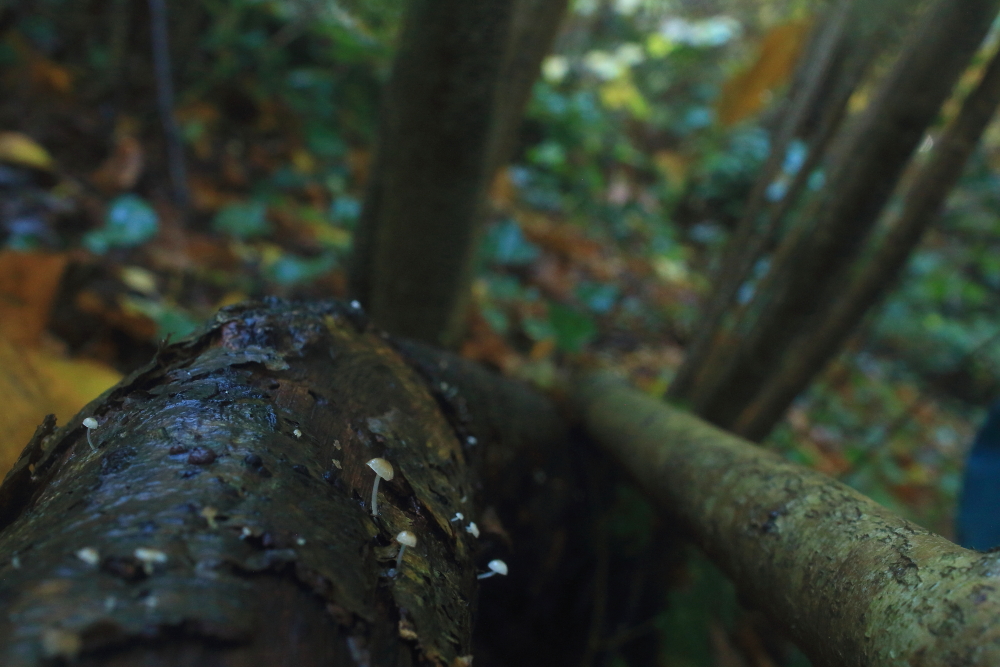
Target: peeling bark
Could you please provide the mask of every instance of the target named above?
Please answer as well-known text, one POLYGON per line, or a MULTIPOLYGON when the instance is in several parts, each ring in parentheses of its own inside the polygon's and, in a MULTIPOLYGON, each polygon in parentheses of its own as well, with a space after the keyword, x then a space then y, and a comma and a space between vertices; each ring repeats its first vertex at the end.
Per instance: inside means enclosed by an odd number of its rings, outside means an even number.
POLYGON ((991 667, 1000 663, 1000 554, 968 551, 899 517, 845 485, 783 459, 644 394, 607 375, 589 375, 576 383, 575 397, 588 431, 628 470, 663 511, 677 516, 708 555, 731 577, 745 602, 762 610, 781 625, 817 667, 891 666, 932 667, 991 667))
MULTIPOLYGON (((47 418, 0 487, 0 597, 7 613, 0 617, 0 663, 10 666, 43 664, 46 659, 75 659, 83 665, 469 665, 476 582, 476 541, 454 514, 477 517, 473 472, 468 464, 469 437, 485 446, 497 439, 496 451, 538 446, 537 436, 561 438, 558 416, 542 402, 509 430, 495 423, 474 394, 434 391, 383 337, 369 330, 360 311, 335 303, 292 305, 276 301, 225 309, 197 335, 161 349, 154 360, 88 406, 60 430, 47 418), (395 466, 395 478, 381 482, 378 518, 368 508, 374 476, 366 461, 383 456, 395 466), (396 534, 405 528, 419 537, 395 575, 396 534), (445 404, 464 408, 450 422, 441 411, 445 404), (99 422, 88 444, 87 417, 99 422)), ((532 400, 492 375, 478 391, 504 405, 532 400)), ((448 373, 450 360, 424 352, 423 360, 448 373)))

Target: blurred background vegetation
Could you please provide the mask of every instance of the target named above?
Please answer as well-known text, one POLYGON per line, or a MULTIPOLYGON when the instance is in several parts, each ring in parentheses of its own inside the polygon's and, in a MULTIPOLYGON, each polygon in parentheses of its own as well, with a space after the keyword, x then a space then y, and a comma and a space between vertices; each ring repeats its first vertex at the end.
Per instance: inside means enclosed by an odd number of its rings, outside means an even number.
MULTIPOLYGON (((346 295, 346 263, 363 196, 377 122, 380 88, 388 73, 402 0, 219 0, 171 5, 169 21, 177 119, 186 154, 190 207, 173 203, 164 136, 157 110, 147 5, 126 0, 0 2, 0 294, 0 394, 12 407, 0 421, 12 436, 0 459, 9 465, 46 411, 63 418, 148 357, 163 337, 184 335, 222 306, 266 294, 307 299, 346 295)), ((463 355, 547 388, 555 384, 568 364, 593 363, 619 368, 649 394, 664 395, 710 288, 707 280, 769 150, 769 135, 819 0, 576 0, 535 87, 512 163, 495 181, 463 355)), ((795 405, 767 443, 790 458, 839 478, 909 519, 947 536, 972 427, 998 392, 1000 307, 1000 127, 992 127, 892 296, 863 325, 837 360, 795 405)), ((700 562, 688 566, 686 584, 671 591, 673 605, 635 632, 661 635, 664 665, 751 664, 725 661, 725 643, 714 629, 732 623, 712 587, 720 585, 700 562)), ((608 516, 609 529, 627 548, 648 548, 654 518, 642 498, 624 486, 608 516)), ((802 156, 790 150, 784 171, 793 175, 802 156)), ((850 104, 856 112, 866 104, 864 87, 850 104)), ((609 664, 628 664, 611 651, 609 664)))

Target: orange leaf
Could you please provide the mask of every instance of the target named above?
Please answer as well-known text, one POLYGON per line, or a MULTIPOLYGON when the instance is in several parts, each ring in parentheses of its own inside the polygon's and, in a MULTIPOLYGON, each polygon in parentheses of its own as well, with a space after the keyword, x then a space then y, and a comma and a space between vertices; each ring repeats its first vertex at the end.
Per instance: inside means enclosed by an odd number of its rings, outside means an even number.
POLYGON ((716 107, 718 118, 723 125, 730 126, 758 112, 771 100, 776 89, 785 83, 791 76, 812 24, 812 19, 800 19, 775 26, 762 39, 759 55, 753 64, 736 74, 725 83, 716 107))
POLYGON ((5 251, 0 251, 0 334, 16 345, 37 345, 41 335, 48 323, 52 304, 67 262, 67 256, 63 254, 5 251))
POLYGON ((23 447, 28 442, 37 426, 47 414, 55 414, 62 422, 74 415, 88 402, 121 379, 119 373, 94 361, 68 359, 53 351, 38 349, 25 349, 0 336, 0 402, 4 407, 0 414, 0 476, 12 466, 23 447))

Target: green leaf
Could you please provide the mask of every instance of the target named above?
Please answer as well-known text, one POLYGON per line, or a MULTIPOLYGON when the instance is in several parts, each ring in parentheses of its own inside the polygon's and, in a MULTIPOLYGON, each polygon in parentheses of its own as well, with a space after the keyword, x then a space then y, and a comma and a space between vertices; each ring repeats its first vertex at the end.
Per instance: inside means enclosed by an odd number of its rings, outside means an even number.
POLYGON ((520 227, 515 221, 509 219, 489 229, 484 244, 484 251, 489 260, 502 265, 513 266, 521 266, 529 264, 541 254, 539 248, 524 237, 520 227))
POLYGON ((551 304, 549 311, 549 321, 556 334, 556 343, 559 348, 568 352, 578 352, 596 336, 597 328, 593 320, 588 316, 562 304, 551 304))
POLYGON ((312 280, 326 273, 335 267, 336 263, 335 257, 331 254, 321 255, 315 258, 307 259, 288 254, 282 256, 265 270, 268 278, 272 281, 281 285, 287 286, 312 280))
POLYGON ((248 203, 231 204, 221 209, 216 215, 212 223, 213 230, 237 238, 242 239, 263 236, 271 232, 271 226, 266 217, 268 207, 262 202, 246 202, 248 203))
POLYGON ((154 209, 139 196, 132 194, 125 194, 112 201, 106 214, 104 227, 86 234, 83 239, 83 245, 96 254, 102 254, 114 247, 131 247, 136 246, 154 237, 158 232, 158 218, 154 209))

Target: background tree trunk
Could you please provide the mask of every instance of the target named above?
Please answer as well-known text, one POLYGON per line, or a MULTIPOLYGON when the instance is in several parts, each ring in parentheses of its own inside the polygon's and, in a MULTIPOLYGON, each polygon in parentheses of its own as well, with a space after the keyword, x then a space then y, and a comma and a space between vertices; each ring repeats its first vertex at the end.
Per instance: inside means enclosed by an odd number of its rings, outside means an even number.
POLYGON ((848 284, 840 289, 836 300, 783 357, 781 365, 735 422, 733 431, 754 440, 764 437, 774 426, 794 399, 834 356, 861 320, 894 284, 927 228, 938 216, 947 196, 957 183, 967 160, 975 148, 1000 103, 1000 53, 993 56, 976 88, 966 98, 958 114, 934 143, 932 153, 909 184, 903 197, 902 208, 887 222, 888 230, 878 241, 877 250, 860 260, 861 265, 848 284))
POLYGON ((693 373, 689 388, 682 396, 698 414, 719 425, 730 428, 780 362, 783 352, 801 335, 813 317, 833 303, 836 289, 859 253, 910 156, 983 39, 998 9, 996 0, 956 3, 940 0, 925 12, 915 33, 879 93, 847 138, 839 142, 836 158, 827 171, 827 185, 801 214, 802 224, 796 225, 776 252, 771 269, 758 287, 752 301, 739 311, 735 325, 716 334, 702 364, 693 373))
POLYGON ((800 199, 811 177, 824 158, 846 115, 849 100, 870 71, 872 63, 895 43, 909 22, 900 20, 907 12, 906 2, 881 2, 877 6, 845 0, 827 10, 813 34, 810 45, 804 52, 780 126, 774 137, 768 158, 747 200, 738 224, 714 272, 712 293, 699 318, 694 337, 687 347, 684 360, 669 388, 669 398, 685 401, 697 374, 713 351, 712 342, 721 334, 726 317, 736 308, 739 289, 751 278, 756 264, 772 251, 779 238, 782 224, 789 211, 800 199), (793 174, 782 174, 789 149, 796 140, 806 145, 806 158, 793 174), (789 181, 778 197, 769 191, 782 180, 789 181))
POLYGON ((492 175, 509 150, 541 62, 553 39, 567 1, 495 0, 474 3, 410 1, 383 106, 377 155, 361 218, 352 270, 352 291, 381 326, 396 334, 447 347, 456 344, 464 327, 464 316, 485 199, 492 175))
MULTIPOLYGON (((48 418, 0 487, 0 593, 8 612, 0 620, 0 663, 14 667, 60 657, 94 665, 320 665, 469 664, 477 569, 497 553, 481 546, 466 527, 479 516, 477 492, 466 451, 488 451, 495 476, 483 480, 493 490, 525 449, 539 463, 564 436, 559 418, 543 399, 523 387, 484 372, 449 371, 465 384, 486 383, 466 395, 437 384, 438 396, 383 338, 367 330, 360 311, 335 304, 293 305, 274 303, 223 310, 201 334, 161 350, 155 360, 98 399, 57 432, 48 418), (371 517, 370 499, 375 475, 365 462, 384 456, 395 467, 395 479, 380 483, 379 517, 371 517), (400 530, 415 532, 418 540, 393 577, 400 530), (460 406, 449 424, 438 403, 460 406), (85 417, 99 421, 89 434, 84 425, 85 417)), ((436 373, 448 373, 451 360, 436 356, 436 373)))
POLYGON ((997 555, 968 551, 897 516, 847 486, 785 460, 626 386, 610 376, 598 374, 579 378, 573 390, 579 413, 592 436, 629 471, 662 511, 674 514, 717 565, 730 576, 744 600, 767 613, 799 645, 816 667, 983 666, 1000 664, 1000 600, 997 596, 997 555))

